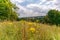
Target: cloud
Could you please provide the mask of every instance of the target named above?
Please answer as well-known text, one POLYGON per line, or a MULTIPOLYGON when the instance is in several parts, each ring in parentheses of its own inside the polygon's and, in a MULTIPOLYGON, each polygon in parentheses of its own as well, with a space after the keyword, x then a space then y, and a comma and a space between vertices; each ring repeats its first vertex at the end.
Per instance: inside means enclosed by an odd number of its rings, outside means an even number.
POLYGON ((59 6, 60 8, 60 2, 57 0, 41 0, 43 1, 39 1, 41 2, 37 4, 31 4, 27 5, 27 7, 33 9, 35 7, 37 7, 45 10, 48 9, 48 10, 51 9, 55 9, 60 10, 59 6))
POLYGON ((10 0, 14 3, 21 3, 25 1, 26 0, 10 0))
POLYGON ((56 9, 58 7, 55 5, 43 5, 35 4, 31 4, 26 6, 28 7, 26 8, 32 8, 33 9, 35 7, 42 9, 45 9, 43 10, 48 9, 56 9))
MULTIPOLYGON (((22 5, 16 5, 21 9, 18 10, 19 16, 20 17, 26 17, 37 16, 41 16, 46 15, 42 13, 44 12, 39 11, 39 12, 31 10, 27 8, 20 6, 22 5)), ((40 10, 38 7, 37 11, 39 9, 40 10)), ((35 9, 34 8, 34 10, 35 10, 35 9)))
POLYGON ((16 4, 20 9, 16 12, 18 12, 20 16, 18 17, 27 17, 30 16, 28 17, 33 16, 41 16, 46 15, 47 12, 51 9, 53 9, 60 10, 60 0, 12 0, 12 2, 16 3, 16 4))

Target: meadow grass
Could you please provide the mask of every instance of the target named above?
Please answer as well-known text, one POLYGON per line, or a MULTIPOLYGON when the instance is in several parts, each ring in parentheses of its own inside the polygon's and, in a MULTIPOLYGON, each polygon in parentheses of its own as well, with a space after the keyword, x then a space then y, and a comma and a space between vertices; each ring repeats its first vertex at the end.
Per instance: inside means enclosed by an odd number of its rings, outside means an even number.
POLYGON ((53 26, 50 25, 38 23, 32 22, 23 21, 15 22, 6 21, 4 22, 0 22, 0 40, 60 40, 60 27, 55 26, 57 25, 51 25, 53 26))

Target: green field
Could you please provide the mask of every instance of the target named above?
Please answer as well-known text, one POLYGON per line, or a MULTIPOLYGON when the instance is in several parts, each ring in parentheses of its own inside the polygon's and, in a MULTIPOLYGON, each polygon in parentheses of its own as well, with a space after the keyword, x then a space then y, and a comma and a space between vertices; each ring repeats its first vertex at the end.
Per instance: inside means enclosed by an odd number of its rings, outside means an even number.
POLYGON ((53 25, 53 26, 39 23, 32 22, 28 22, 24 21, 14 22, 7 21, 5 22, 0 22, 0 40, 60 40, 60 27, 58 27, 55 25, 53 25))

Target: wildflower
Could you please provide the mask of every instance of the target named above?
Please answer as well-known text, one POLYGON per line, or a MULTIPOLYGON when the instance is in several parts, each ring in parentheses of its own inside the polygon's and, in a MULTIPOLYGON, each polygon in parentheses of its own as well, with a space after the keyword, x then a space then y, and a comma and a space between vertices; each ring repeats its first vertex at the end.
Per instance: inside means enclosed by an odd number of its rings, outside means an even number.
POLYGON ((11 25, 14 23, 9 23, 11 25))
POLYGON ((35 28, 30 28, 31 33, 32 32, 35 32, 35 28))
POLYGON ((12 25, 13 23, 12 22, 8 22, 7 24, 12 25))
POLYGON ((29 21, 28 25, 31 26, 34 24, 30 22, 29 21))

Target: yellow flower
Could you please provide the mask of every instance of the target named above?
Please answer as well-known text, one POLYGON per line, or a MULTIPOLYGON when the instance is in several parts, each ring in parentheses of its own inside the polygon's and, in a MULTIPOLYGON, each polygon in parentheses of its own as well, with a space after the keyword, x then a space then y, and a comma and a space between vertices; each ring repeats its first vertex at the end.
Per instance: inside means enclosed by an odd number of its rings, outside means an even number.
POLYGON ((12 25, 14 23, 10 22, 7 22, 7 24, 12 25))
POLYGON ((26 23, 30 26, 33 26, 33 23, 30 22, 26 23))
POLYGON ((31 25, 33 23, 30 22, 27 24, 31 25))
POLYGON ((8 23, 12 25, 14 23, 8 23))
POLYGON ((35 32, 35 28, 31 27, 30 30, 31 32, 35 32))

